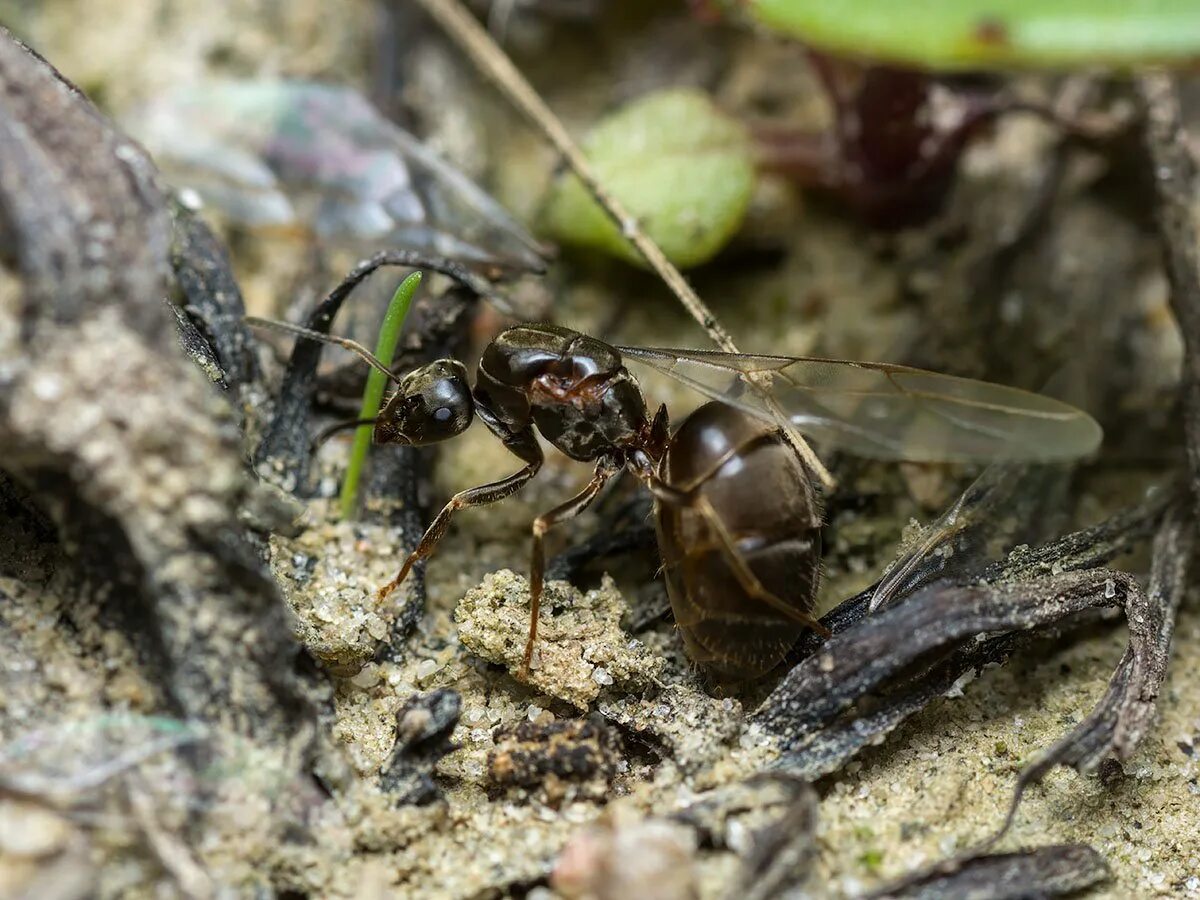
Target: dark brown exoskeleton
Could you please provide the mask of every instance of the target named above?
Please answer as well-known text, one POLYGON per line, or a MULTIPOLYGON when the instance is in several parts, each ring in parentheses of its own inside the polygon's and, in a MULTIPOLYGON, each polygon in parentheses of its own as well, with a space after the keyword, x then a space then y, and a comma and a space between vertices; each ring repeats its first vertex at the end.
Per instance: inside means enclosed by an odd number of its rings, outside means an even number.
POLYGON ((596 464, 592 478, 578 494, 534 520, 530 575, 531 621, 522 670, 527 673, 535 643, 544 571, 544 536, 550 528, 583 512, 611 477, 626 468, 652 492, 672 605, 691 657, 724 675, 745 679, 761 675, 778 663, 805 627, 828 633, 812 615, 820 552, 820 510, 810 476, 775 419, 782 409, 797 428, 849 451, 882 458, 923 460, 1070 459, 1091 451, 1100 442, 1099 426, 1085 413, 1054 400, 1007 387, 884 364, 696 351, 616 347, 563 327, 523 324, 503 331, 483 351, 473 391, 462 363, 442 359, 398 377, 356 343, 277 322, 252 322, 350 348, 398 384, 373 426, 375 442, 426 445, 457 436, 478 416, 525 466, 509 477, 453 495, 380 596, 401 584, 417 561, 430 556, 457 510, 499 501, 515 493, 536 475, 544 461, 536 432, 569 457, 596 464), (700 407, 671 438, 665 406, 651 417, 639 385, 623 364, 623 356, 640 360, 721 401, 700 407), (770 401, 760 392, 738 390, 751 375, 770 379, 770 401))
POLYGON ((807 625, 825 631, 810 619, 819 578, 822 517, 811 475, 779 429, 718 400, 701 406, 676 429, 660 465, 660 477, 688 500, 684 503, 658 502, 655 510, 659 546, 675 621, 682 634, 689 657, 706 668, 734 679, 754 679, 773 669, 785 656, 807 625))
MULTIPOLYGON (((745 605, 747 596, 764 598, 758 618, 794 636, 806 625, 825 631, 811 616, 812 590, 791 591, 791 603, 769 594, 757 577, 754 565, 742 561, 733 542, 744 530, 746 515, 735 516, 727 528, 719 520, 735 498, 720 487, 709 491, 704 478, 691 478, 682 488, 661 469, 668 445, 668 416, 664 406, 651 418, 643 394, 614 347, 569 329, 546 325, 522 325, 503 331, 483 352, 472 394, 459 364, 442 360, 405 377, 375 426, 376 442, 428 443, 457 435, 469 424, 471 408, 526 466, 506 479, 456 494, 443 508, 397 575, 380 593, 385 596, 405 579, 415 562, 430 555, 456 510, 498 501, 514 493, 537 474, 544 460, 535 431, 571 459, 595 463, 594 475, 580 493, 534 520, 530 575, 531 620, 523 667, 528 669, 535 641, 544 570, 544 534, 552 527, 584 511, 611 476, 626 467, 654 493, 660 509, 675 510, 678 522, 688 521, 688 536, 704 534, 709 555, 696 551, 707 573, 724 572, 723 584, 734 588, 737 597, 720 597, 717 585, 697 593, 688 577, 672 579, 686 586, 676 609, 690 596, 691 610, 681 624, 692 648, 703 646, 689 637, 703 630, 701 619, 710 620, 709 632, 726 622, 746 633, 722 643, 708 637, 712 649, 696 656, 701 662, 733 663, 719 648, 739 649, 756 636, 738 620, 738 597, 745 605), (717 610, 705 609, 716 598, 717 610)), ((811 485, 797 468, 795 504, 809 503, 803 522, 819 524, 811 485)), ((744 433, 767 431, 728 406, 726 417, 709 416, 709 431, 740 418, 744 433)), ((819 543, 808 542, 807 560, 790 560, 794 569, 810 571, 813 586, 819 543)), ((689 446, 671 454, 682 472, 697 450, 689 446)), ((779 644, 779 630, 771 636, 758 632, 769 645, 779 644)), ((760 505, 742 498, 740 509, 751 510, 760 505)), ((672 531, 672 551, 679 547, 679 528, 672 531)), ((799 542, 786 545, 792 555, 802 547, 799 542)), ((782 585, 796 587, 794 579, 776 579, 782 585)), ((756 660, 772 654, 746 651, 756 660)), ((776 521, 776 529, 786 529, 787 523, 776 521)))

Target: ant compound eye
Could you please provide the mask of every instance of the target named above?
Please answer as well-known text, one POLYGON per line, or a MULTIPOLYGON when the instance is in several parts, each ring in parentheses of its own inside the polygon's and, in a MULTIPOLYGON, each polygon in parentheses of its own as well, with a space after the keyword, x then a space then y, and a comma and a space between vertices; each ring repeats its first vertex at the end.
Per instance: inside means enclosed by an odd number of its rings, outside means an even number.
POLYGON ((452 410, 448 407, 440 407, 434 411, 433 416, 434 420, 438 422, 447 422, 453 415, 452 410))

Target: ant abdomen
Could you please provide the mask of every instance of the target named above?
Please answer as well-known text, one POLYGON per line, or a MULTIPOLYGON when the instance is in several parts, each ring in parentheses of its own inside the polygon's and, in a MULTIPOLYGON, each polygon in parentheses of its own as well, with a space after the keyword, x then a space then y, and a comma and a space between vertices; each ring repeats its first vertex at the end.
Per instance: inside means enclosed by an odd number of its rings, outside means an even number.
POLYGON ((674 489, 688 494, 687 503, 657 502, 656 522, 671 606, 690 658, 715 674, 734 679, 755 679, 776 667, 809 624, 818 582, 821 542, 821 512, 809 475, 794 450, 776 428, 717 401, 696 409, 674 434, 660 468, 660 477, 674 489))

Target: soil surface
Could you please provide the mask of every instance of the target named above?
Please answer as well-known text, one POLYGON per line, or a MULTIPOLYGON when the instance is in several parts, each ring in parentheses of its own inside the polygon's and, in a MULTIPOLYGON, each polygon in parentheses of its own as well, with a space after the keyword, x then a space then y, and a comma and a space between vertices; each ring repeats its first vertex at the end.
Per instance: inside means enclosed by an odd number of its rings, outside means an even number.
MULTIPOLYGON (((738 786, 778 757, 773 737, 747 720, 774 682, 723 690, 688 663, 650 560, 618 557, 574 585, 552 581, 530 677, 518 678, 527 625, 530 520, 577 491, 590 470, 551 452, 541 476, 504 504, 462 512, 425 572, 425 613, 396 648, 391 629, 419 599, 411 583, 384 602, 376 596, 411 548, 387 518, 340 521, 335 493, 349 445, 334 439, 316 458, 317 498, 286 507, 295 520, 264 548, 288 609, 287 626, 312 659, 303 688, 314 715, 286 737, 252 739, 229 723, 176 719, 129 628, 74 600, 47 534, 0 548, 0 758, 6 768, 42 778, 28 791, 0 790, 0 897, 394 897, 596 896, 725 897, 735 888, 757 824, 752 815, 728 814, 716 838, 681 824, 677 815, 707 791, 738 786), (425 769, 392 767, 398 739, 433 747, 437 715, 409 704, 444 688, 459 693, 459 715, 425 769), (398 802, 387 772, 409 785, 433 785, 419 803, 398 802)), ((1012 115, 973 143, 947 207, 930 225, 884 234, 773 176, 760 179, 747 224, 730 248, 689 277, 748 351, 896 361, 1038 389, 1057 376, 1065 398, 1100 413, 1108 432, 1104 454, 1080 470, 1050 534, 1097 522, 1165 480, 1183 455, 1170 412, 1181 352, 1152 231, 1124 212, 1100 155, 1072 154, 1050 215, 1003 271, 992 263, 1031 205, 1057 137, 1044 121, 1012 115)), ((557 160, 416 12, 368 2, 232 0, 186 5, 162 0, 0 0, 0 21, 54 64, 118 122, 171 87, 218 77, 300 76, 356 86, 481 183, 531 228, 557 160)), ((853 896, 973 846, 1002 825, 1019 771, 1084 717, 1102 697, 1128 639, 1121 618, 1098 616, 1084 626, 1026 644, 1006 663, 970 676, 835 773, 820 780, 812 874, 794 896, 853 896)), ((740 28, 704 26, 674 3, 630 4, 580 22, 513 4, 505 46, 576 134, 618 103, 662 85, 700 85, 731 113, 821 128, 829 121, 800 48, 740 28)), ((1028 792, 1000 849, 1087 842, 1107 860, 1112 877, 1089 897, 1200 896, 1200 606, 1191 594, 1183 601, 1156 725, 1131 759, 1088 776, 1060 767, 1028 792)), ((829 498, 820 612, 872 584, 901 548, 979 473, 974 468, 833 459, 840 490, 829 498)), ((556 321, 619 343, 703 347, 705 338, 652 277, 614 261, 566 252, 530 293, 556 321)), ((316 301, 360 253, 332 246, 314 263, 307 238, 221 226, 250 312, 274 317, 316 301)), ((428 502, 515 471, 515 459, 479 424, 434 454, 428 502)), ((652 403, 666 402, 677 422, 701 400, 683 387, 638 370, 652 403)), ((602 530, 621 493, 550 539, 550 556, 602 530)), ((502 320, 485 309, 473 325, 472 354, 502 320)), ((1145 573, 1145 554, 1115 560, 1114 567, 1145 573)), ((281 368, 268 340, 259 355, 271 377, 281 368)), ((0 277, 0 309, 17 288, 0 277)), ((1030 78, 1023 88, 1045 94, 1050 86, 1030 78)))

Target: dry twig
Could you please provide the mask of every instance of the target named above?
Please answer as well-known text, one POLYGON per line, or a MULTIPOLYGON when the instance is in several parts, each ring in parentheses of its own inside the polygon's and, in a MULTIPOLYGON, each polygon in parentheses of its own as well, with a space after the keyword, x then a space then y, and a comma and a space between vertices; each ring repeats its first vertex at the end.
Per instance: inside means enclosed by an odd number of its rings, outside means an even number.
MULTIPOLYGON (((638 251, 654 271, 667 285, 688 312, 722 351, 738 353, 737 346, 709 308, 620 201, 609 192, 601 182, 580 148, 559 120, 502 50, 459 0, 413 0, 435 20, 469 57, 477 67, 546 137, 624 236, 638 251)), ((835 486, 835 480, 805 440, 794 428, 783 411, 769 396, 769 381, 752 385, 762 391, 787 438, 809 468, 828 490, 835 486)))
POLYGON ((947 900, 951 898, 970 898, 974 900, 996 900, 1024 897, 1053 897, 1076 893, 1108 879, 1111 874, 1102 857, 1090 846, 1079 844, 1068 844, 990 855, 964 855, 942 862, 892 884, 868 896, 873 900, 947 900))

